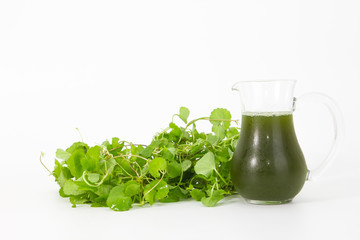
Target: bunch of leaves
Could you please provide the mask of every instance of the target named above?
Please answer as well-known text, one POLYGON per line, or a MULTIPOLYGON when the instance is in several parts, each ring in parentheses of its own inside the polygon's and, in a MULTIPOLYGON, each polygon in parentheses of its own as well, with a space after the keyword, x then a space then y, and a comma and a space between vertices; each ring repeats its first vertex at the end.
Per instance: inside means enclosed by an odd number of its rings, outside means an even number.
POLYGON ((116 211, 125 211, 136 205, 153 204, 157 201, 162 202, 175 202, 183 199, 192 198, 206 206, 213 207, 225 196, 235 192, 230 176, 230 163, 239 135, 239 129, 236 121, 232 120, 230 112, 225 109, 214 109, 209 117, 198 118, 188 122, 190 112, 186 107, 181 107, 179 113, 174 115, 168 127, 154 136, 150 144, 146 146, 127 142, 115 137, 110 141, 106 140, 102 144, 89 147, 85 142, 76 142, 65 150, 57 149, 56 154, 55 167, 52 173, 60 187, 59 196, 69 198, 74 207, 79 204, 89 204, 93 207, 108 207, 116 211), (196 123, 201 120, 208 120, 212 125, 212 133, 199 132, 196 127, 196 123), (184 126, 179 126, 173 121, 177 117, 182 120, 184 126), (233 121, 237 124, 232 126, 233 121))

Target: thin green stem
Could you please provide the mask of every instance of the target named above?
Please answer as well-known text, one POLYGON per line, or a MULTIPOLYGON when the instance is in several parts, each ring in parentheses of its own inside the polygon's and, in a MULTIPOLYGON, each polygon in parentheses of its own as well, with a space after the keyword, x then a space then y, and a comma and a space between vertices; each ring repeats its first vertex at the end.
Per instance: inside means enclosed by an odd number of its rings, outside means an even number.
POLYGON ((121 165, 117 163, 118 166, 127 174, 132 178, 135 176, 132 175, 124 169, 121 165))
POLYGON ((148 194, 154 189, 155 189, 162 180, 164 178, 165 172, 163 172, 162 176, 158 182, 148 191, 144 194, 142 202, 144 203, 145 202, 145 198, 147 194, 148 194))
MULTIPOLYGON (((124 155, 115 156, 114 158, 118 158, 121 157, 126 160, 129 164, 130 168, 135 172, 138 177, 140 177, 140 176, 136 170, 132 168, 131 163, 133 162, 128 161, 130 160, 125 157, 137 157, 143 159, 144 159, 148 164, 149 160, 145 158, 138 155, 128 154, 126 154, 124 155)), ((142 170, 141 166, 135 161, 132 163, 135 163, 138 167, 140 171, 142 170)))
POLYGON ((173 114, 172 118, 172 122, 174 122, 174 117, 176 116, 180 116, 177 114, 173 114))
POLYGON ((146 161, 147 162, 149 162, 149 159, 143 157, 138 155, 131 154, 127 154, 123 155, 121 153, 121 155, 113 157, 114 158, 125 157, 129 156, 127 157, 137 157, 142 159, 146 161))
POLYGON ((214 169, 215 171, 223 182, 227 185, 228 184, 221 175, 216 169, 217 168, 214 169))
MULTIPOLYGON (((101 185, 105 180, 108 176, 110 172, 110 170, 116 166, 116 164, 112 166, 106 171, 106 173, 101 180, 101 181, 95 184, 92 184, 87 181, 85 177, 87 173, 87 171, 84 171, 82 175, 82 177, 85 183, 90 186, 93 187, 97 187, 101 185)), ((105 163, 106 165, 106 162, 105 163)))
POLYGON ((179 181, 177 185, 178 186, 181 184, 183 176, 183 171, 181 163, 182 163, 181 158, 179 155, 179 160, 181 167, 181 173, 179 181))
POLYGON ((84 143, 84 141, 81 133, 79 129, 77 127, 76 129, 78 132, 80 136, 82 142, 84 143))
POLYGON ((209 197, 212 197, 215 186, 216 183, 214 183, 214 185, 212 187, 211 192, 209 197))
POLYGON ((192 124, 199 120, 207 120, 210 118, 208 117, 203 117, 199 118, 192 120, 189 122, 188 123, 185 128, 185 130, 192 124))
POLYGON ((186 125, 185 130, 192 124, 199 120, 203 120, 218 121, 230 121, 230 122, 232 121, 237 123, 238 125, 238 120, 226 119, 212 119, 208 117, 200 117, 202 118, 198 118, 191 121, 186 125))
POLYGON ((45 166, 46 165, 42 162, 42 158, 44 155, 44 153, 41 153, 40 158, 40 162, 45 169, 52 175, 54 174, 45 166))
POLYGON ((131 162, 126 158, 123 158, 129 163, 129 167, 132 168, 130 169, 134 171, 137 176, 137 177, 141 177, 140 176, 136 170, 131 166, 131 162))

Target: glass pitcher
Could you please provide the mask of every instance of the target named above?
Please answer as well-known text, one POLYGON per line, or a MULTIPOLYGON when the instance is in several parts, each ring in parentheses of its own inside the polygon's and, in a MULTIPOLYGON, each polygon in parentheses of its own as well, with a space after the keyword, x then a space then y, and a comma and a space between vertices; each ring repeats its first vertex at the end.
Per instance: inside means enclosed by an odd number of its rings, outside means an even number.
POLYGON ((341 114, 336 104, 327 96, 317 93, 309 93, 296 100, 293 96, 296 80, 258 80, 256 81, 243 81, 236 83, 233 87, 240 95, 242 106, 242 119, 240 137, 233 156, 231 168, 231 177, 237 191, 247 202, 255 204, 280 204, 290 202, 301 190, 306 180, 314 179, 322 173, 332 160, 342 134, 341 114), (296 136, 293 121, 293 113, 296 101, 319 102, 324 104, 330 111, 333 118, 335 133, 331 149, 324 161, 315 170, 308 170, 304 157, 296 136))

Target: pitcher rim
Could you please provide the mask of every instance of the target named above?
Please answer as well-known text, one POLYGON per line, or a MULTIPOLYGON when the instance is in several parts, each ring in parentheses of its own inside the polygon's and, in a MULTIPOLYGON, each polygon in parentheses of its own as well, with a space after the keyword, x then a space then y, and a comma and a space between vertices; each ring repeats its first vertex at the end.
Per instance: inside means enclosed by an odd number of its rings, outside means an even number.
POLYGON ((256 79, 252 80, 241 80, 236 83, 242 83, 242 82, 246 83, 251 82, 295 82, 298 80, 294 79, 256 79))
POLYGON ((275 82, 291 82, 295 84, 297 81, 296 79, 292 79, 288 78, 290 79, 262 79, 246 80, 241 80, 232 85, 232 90, 237 90, 236 86, 239 84, 244 83, 258 83, 275 82))

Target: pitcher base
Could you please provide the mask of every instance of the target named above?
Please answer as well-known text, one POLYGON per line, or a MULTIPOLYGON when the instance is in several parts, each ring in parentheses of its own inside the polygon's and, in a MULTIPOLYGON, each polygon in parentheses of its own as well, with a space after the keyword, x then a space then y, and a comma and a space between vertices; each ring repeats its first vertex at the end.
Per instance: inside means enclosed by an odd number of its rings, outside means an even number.
POLYGON ((281 201, 271 201, 257 200, 245 199, 246 201, 247 202, 251 204, 260 205, 276 205, 288 203, 292 201, 292 199, 289 199, 281 201))

